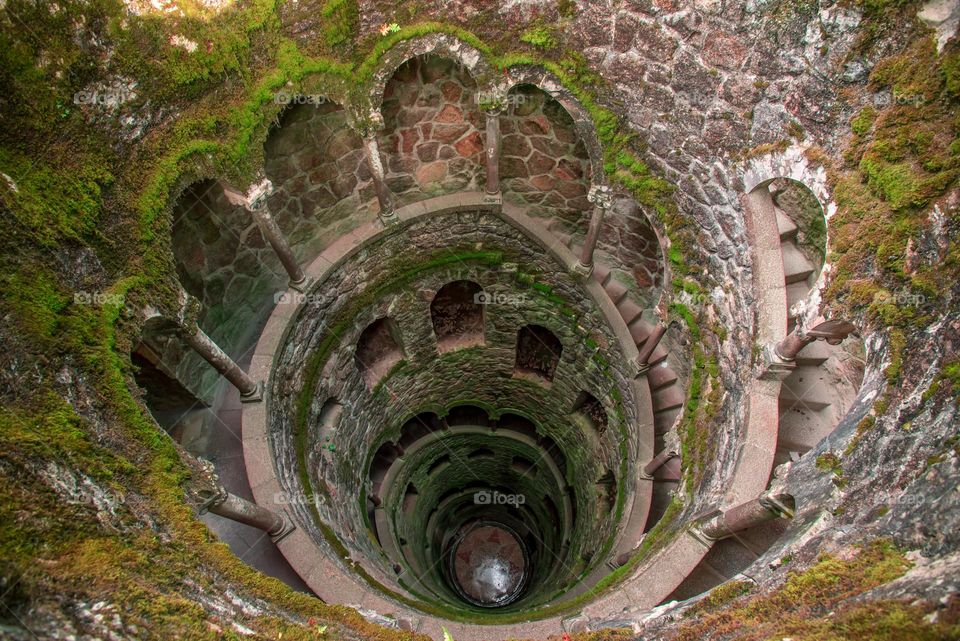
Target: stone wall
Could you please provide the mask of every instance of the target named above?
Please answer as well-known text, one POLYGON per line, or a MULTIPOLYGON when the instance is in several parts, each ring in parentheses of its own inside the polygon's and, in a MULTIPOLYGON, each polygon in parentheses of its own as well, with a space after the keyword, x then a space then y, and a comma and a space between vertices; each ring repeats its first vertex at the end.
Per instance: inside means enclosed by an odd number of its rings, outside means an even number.
POLYGON ((444 193, 482 189, 484 182, 483 134, 485 121, 477 100, 476 84, 467 71, 448 59, 429 56, 413 59, 401 65, 386 86, 381 112, 384 120, 384 130, 380 133, 379 142, 385 165, 387 183, 400 205, 444 193))
MULTIPOLYGON (((602 316, 574 279, 517 229, 489 214, 463 213, 432 217, 370 244, 313 289, 293 324, 272 376, 270 431, 281 483, 298 496, 304 464, 320 495, 328 494, 319 507, 324 521, 375 576, 392 577, 389 568, 376 568, 379 552, 364 531, 364 507, 358 499, 365 487, 368 458, 384 442, 396 440, 406 419, 427 410, 443 415, 452 404, 464 403, 534 417, 541 430, 560 445, 567 460, 567 482, 574 487, 578 518, 568 558, 591 558, 594 565, 604 561, 596 554, 614 530, 615 513, 597 510, 593 482, 612 471, 624 487, 624 501, 631 500, 633 462, 619 460, 621 443, 631 452, 639 449, 630 426, 638 419, 622 356, 602 316), (491 297, 484 314, 484 345, 439 353, 431 322, 430 301, 442 285, 461 278, 479 283, 491 297), (396 321, 405 358, 371 389, 358 372, 354 357, 355 341, 369 324, 387 315, 396 321), (531 323, 545 326, 560 338, 564 349, 552 382, 546 384, 514 375, 518 329, 531 323), (324 444, 312 426, 319 424, 319 412, 331 396, 344 407, 344 418, 333 436, 336 454, 310 449, 314 443, 324 444), (584 391, 603 402, 611 427, 601 436, 572 418, 573 407, 584 391), (489 247, 491 254, 477 253, 477 247, 489 247), (298 452, 296 442, 306 443, 306 450, 298 452), (416 274, 410 282, 402 275, 408 272, 416 274)), ((307 528, 317 528, 312 515, 305 509, 299 513, 307 528)))

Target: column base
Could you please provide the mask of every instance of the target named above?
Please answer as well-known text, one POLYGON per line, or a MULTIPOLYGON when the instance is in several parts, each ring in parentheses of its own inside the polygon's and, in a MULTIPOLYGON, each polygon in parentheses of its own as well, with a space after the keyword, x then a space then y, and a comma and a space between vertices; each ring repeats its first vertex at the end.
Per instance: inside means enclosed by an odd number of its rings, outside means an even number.
POLYGON ((641 376, 646 376, 650 368, 650 363, 640 363, 636 361, 630 361, 631 367, 634 378, 637 378, 641 376))
POLYGON ((248 394, 242 394, 241 392, 240 399, 241 403, 261 402, 263 400, 264 384, 262 380, 257 382, 256 387, 253 391, 248 394))
POLYGON ((502 192, 499 191, 495 192, 487 192, 485 191, 483 196, 482 201, 487 204, 502 204, 502 192))
POLYGON ((312 283, 311 279, 305 276, 299 281, 294 281, 292 280, 288 282, 288 287, 297 291, 304 294, 312 283))
POLYGON ((378 213, 378 217, 381 222, 384 226, 389 226, 397 224, 399 222, 399 218, 396 213, 395 209, 391 208, 388 210, 382 210, 378 213))
POLYGON ((572 272, 584 278, 584 279, 589 278, 592 273, 594 269, 594 264, 592 263, 588 265, 583 264, 582 262, 578 261, 572 268, 572 272))
POLYGON ((783 381, 795 370, 796 366, 795 361, 788 361, 783 359, 777 355, 773 346, 766 346, 763 352, 763 370, 757 377, 762 380, 774 380, 783 381))
POLYGON ((284 526, 278 533, 270 535, 271 540, 275 543, 283 539, 293 532, 296 528, 296 527, 285 513, 282 517, 284 524, 284 526))
POLYGON ((687 531, 692 537, 708 547, 710 547, 718 540, 708 536, 702 531, 701 527, 722 514, 722 510, 718 509, 714 509, 702 514, 694 519, 694 523, 687 531))

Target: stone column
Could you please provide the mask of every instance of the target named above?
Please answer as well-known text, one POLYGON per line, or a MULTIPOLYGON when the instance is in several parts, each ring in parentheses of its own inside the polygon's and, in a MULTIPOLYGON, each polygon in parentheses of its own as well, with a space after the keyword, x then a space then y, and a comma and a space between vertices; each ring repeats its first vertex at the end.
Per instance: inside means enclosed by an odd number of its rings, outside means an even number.
POLYGON ((203 466, 207 474, 211 489, 204 493, 206 500, 200 508, 201 514, 208 511, 212 513, 256 528, 264 531, 275 541, 279 540, 287 535, 295 529, 294 525, 283 515, 265 508, 231 493, 221 484, 210 462, 204 462, 203 466))
POLYGON ((660 323, 654 329, 644 342, 639 351, 637 359, 638 370, 638 374, 642 374, 649 369, 649 360, 652 354, 667 331, 667 326, 660 323))
POLYGON ((500 192, 499 162, 501 151, 500 115, 503 107, 498 106, 485 109, 486 127, 486 142, 485 146, 486 164, 486 179, 485 192, 487 196, 498 196, 500 192))
POLYGON ((835 345, 839 344, 850 334, 855 331, 856 327, 847 321, 837 320, 822 321, 812 328, 804 331, 800 325, 773 349, 775 354, 781 360, 790 362, 794 361, 798 353, 807 345, 817 340, 826 340, 828 344, 835 345))
POLYGON ((641 477, 649 479, 653 478, 653 474, 661 467, 670 460, 679 455, 673 448, 666 448, 659 453, 643 468, 641 477))
POLYGON ((280 228, 271 215, 267 203, 267 198, 275 191, 272 183, 268 178, 264 178, 249 187, 245 193, 227 184, 223 185, 225 195, 229 202, 235 206, 243 206, 253 215, 263 235, 278 257, 289 277, 289 286, 302 291, 307 282, 306 276, 295 257, 280 228))
POLYGON ((794 500, 791 495, 784 493, 775 493, 765 492, 757 498, 738 505, 709 517, 695 527, 695 535, 708 541, 714 541, 729 537, 739 532, 778 518, 792 518, 794 511, 794 500))
POLYGON ((239 390, 242 402, 252 402, 262 400, 262 383, 255 381, 220 348, 212 339, 201 330, 196 320, 199 309, 199 303, 185 292, 181 292, 181 298, 184 302, 180 317, 176 321, 179 335, 207 362, 239 390))
POLYGON ((371 176, 380 209, 379 216, 383 223, 393 223, 397 221, 394 209, 393 196, 385 180, 385 171, 380 154, 377 138, 377 134, 384 126, 382 115, 378 112, 373 112, 367 116, 366 120, 355 126, 362 137, 364 154, 371 176))
POLYGON ((606 211, 612 204, 612 192, 608 186, 596 184, 590 187, 587 198, 594 206, 586 237, 579 260, 578 270, 589 275, 593 268, 593 257, 606 211))

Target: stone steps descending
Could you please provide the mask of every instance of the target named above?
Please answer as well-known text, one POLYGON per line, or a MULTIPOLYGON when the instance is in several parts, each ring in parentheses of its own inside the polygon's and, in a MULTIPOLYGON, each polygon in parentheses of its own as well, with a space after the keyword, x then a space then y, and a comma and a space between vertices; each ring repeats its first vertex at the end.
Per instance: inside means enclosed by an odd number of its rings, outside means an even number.
MULTIPOLYGON (((682 411, 686 398, 686 393, 677 376, 667 363, 668 353, 661 343, 653 351, 648 360, 650 367, 647 373, 647 379, 652 398, 653 408, 653 417, 656 433, 663 433, 671 428, 682 411)), ((615 277, 611 268, 598 262, 593 267, 591 278, 600 284, 616 307, 628 328, 637 347, 641 349, 655 328, 653 324, 643 318, 645 310, 629 297, 629 288, 615 277)), ((560 220, 552 219, 545 225, 557 239, 579 256, 581 247, 572 243, 571 235, 562 231, 560 220)))
POLYGON ((780 244, 783 260, 785 279, 786 285, 805 281, 814 271, 815 266, 806 257, 792 240, 780 244))
POLYGON ((796 406, 802 406, 815 411, 828 407, 831 403, 832 393, 821 369, 817 366, 799 365, 783 382, 781 386, 780 400, 781 406, 791 407, 796 406))
POLYGON ((795 238, 798 231, 798 227, 794 222, 783 210, 776 206, 776 221, 780 239, 783 242, 795 238))

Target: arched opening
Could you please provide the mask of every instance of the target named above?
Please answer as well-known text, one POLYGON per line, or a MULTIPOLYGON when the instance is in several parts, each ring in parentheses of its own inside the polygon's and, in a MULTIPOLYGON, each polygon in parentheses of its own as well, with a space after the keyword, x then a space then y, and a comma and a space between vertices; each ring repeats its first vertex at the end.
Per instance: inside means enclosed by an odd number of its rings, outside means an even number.
POLYGON ((816 282, 823 267, 826 255, 827 227, 822 204, 810 188, 798 181, 787 178, 776 178, 766 183, 765 187, 769 193, 779 236, 787 298, 788 316, 788 331, 792 330, 797 320, 798 303, 806 299, 811 289, 816 282))
POLYGON ((543 90, 531 84, 521 84, 512 88, 507 97, 507 107, 500 117, 502 144, 500 169, 504 199, 518 204, 527 205, 530 215, 551 218, 558 226, 557 230, 570 234, 584 233, 591 206, 586 197, 590 185, 591 169, 590 159, 572 117, 560 103, 543 90))
POLYGON ((382 318, 373 322, 363 331, 358 340, 355 355, 355 364, 369 387, 375 386, 392 368, 404 358, 398 330, 393 320, 388 318, 382 318))
POLYGON ((445 193, 482 188, 483 181, 483 117, 476 98, 476 83, 469 73, 455 61, 434 54, 412 58, 399 66, 385 86, 381 112, 385 126, 377 140, 385 161, 386 183, 401 205, 445 193))
POLYGON ((603 435, 607 429, 608 421, 607 414, 599 400, 588 392, 582 391, 579 395, 572 409, 573 413, 583 421, 599 435, 603 435))
POLYGON ((528 376, 547 382, 552 381, 562 353, 562 345, 558 338, 548 329, 539 325, 528 325, 521 328, 518 333, 516 352, 515 375, 528 376))
POLYGON ((483 307, 480 297, 482 289, 477 283, 461 280, 446 284, 436 294, 431 304, 431 318, 440 353, 471 346, 482 345, 484 341, 484 330, 483 307))

